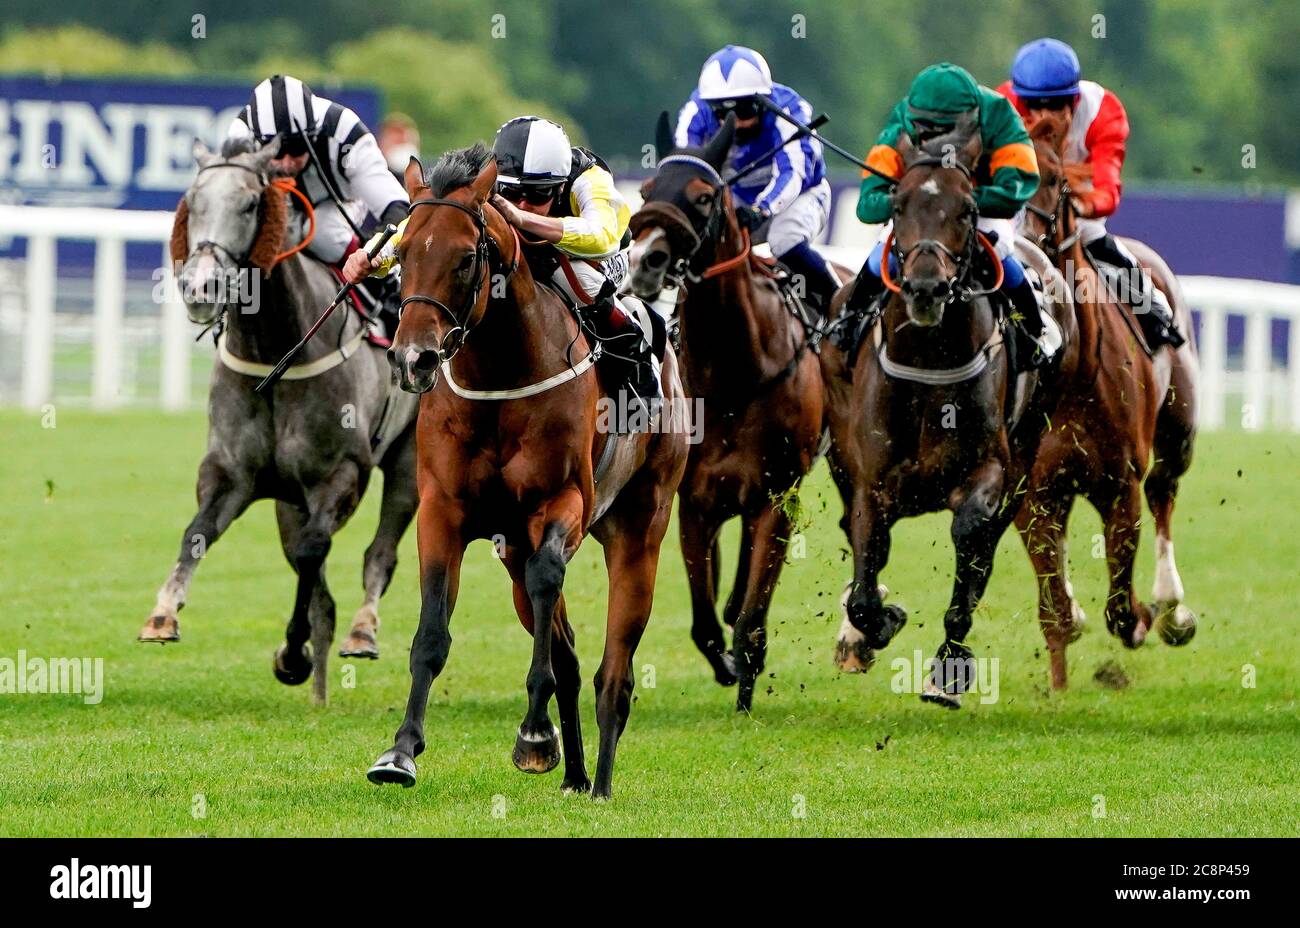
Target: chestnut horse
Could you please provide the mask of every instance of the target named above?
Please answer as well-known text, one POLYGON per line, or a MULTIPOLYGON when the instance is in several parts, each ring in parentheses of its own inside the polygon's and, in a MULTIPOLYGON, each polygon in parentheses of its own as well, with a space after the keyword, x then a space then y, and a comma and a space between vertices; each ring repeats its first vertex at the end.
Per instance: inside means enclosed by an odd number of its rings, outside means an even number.
POLYGON ((1190 465, 1195 431, 1197 364, 1191 314, 1175 276, 1161 258, 1142 243, 1123 239, 1167 297, 1187 341, 1179 348, 1160 347, 1151 358, 1138 341, 1136 321, 1128 307, 1108 297, 1079 239, 1070 191, 1087 181, 1087 166, 1062 164, 1066 125, 1050 115, 1032 128, 1042 181, 1025 216, 1026 231, 1035 235, 1072 287, 1079 328, 1078 362, 1067 377, 1031 475, 1028 494, 1016 520, 1039 582, 1039 619, 1049 652, 1053 688, 1066 687, 1066 645, 1077 636, 1084 613, 1074 598, 1067 571, 1066 526, 1076 495, 1083 494, 1102 516, 1110 587, 1105 609, 1107 628, 1129 647, 1140 646, 1152 625, 1168 644, 1181 645, 1194 637, 1196 616, 1182 604, 1183 588, 1175 563, 1170 523, 1179 481, 1190 465), (1139 538, 1142 487, 1156 522, 1156 574, 1153 605, 1140 604, 1133 588, 1133 567, 1139 538))
POLYGON ((692 447, 680 492, 679 527, 692 604, 692 637, 723 686, 739 683, 735 708, 748 712, 766 653, 766 619, 792 530, 792 509, 802 479, 814 462, 823 426, 822 379, 809 331, 792 314, 774 280, 751 264, 749 235, 738 226, 729 190, 720 175, 735 129, 731 116, 704 148, 675 151, 665 115, 658 126, 658 151, 673 153, 660 162, 656 175, 643 189, 646 204, 630 221, 634 236, 632 291, 645 300, 655 300, 671 277, 687 292, 678 310, 684 389, 704 412, 700 442, 692 447), (734 630, 730 653, 716 611, 720 565, 719 533, 724 523, 737 515, 742 519, 740 556, 734 584, 723 613, 734 630))
MULTIPOLYGON (((1015 345, 1009 322, 990 298, 1001 279, 1000 261, 979 258, 994 247, 977 231, 972 176, 981 158, 981 140, 974 127, 964 126, 917 149, 904 133, 898 142, 904 168, 893 196, 893 224, 882 265, 884 283, 892 292, 850 372, 845 354, 829 345, 823 352, 832 440, 830 462, 846 508, 842 524, 853 551, 854 575, 848 589, 836 660, 842 670, 866 670, 907 621, 903 607, 884 603, 878 577, 888 558, 892 525, 900 518, 950 508, 956 563, 951 601, 944 618, 945 638, 921 698, 956 708, 970 681, 974 655, 964 643, 989 578, 998 541, 1013 519, 1020 486, 1033 458, 1061 363, 1068 358, 1075 332, 1068 306, 1054 300, 1046 307, 1061 330, 1063 346, 1053 366, 1012 378, 1008 353, 1015 345), (891 280, 890 260, 896 261, 899 283, 891 280)), ((1055 293, 1060 291, 1060 277, 1034 245, 1020 241, 1018 255, 1055 293)), ((848 287, 838 292, 835 303, 842 306, 848 287)))
MULTIPOLYGON (((547 713, 554 694, 563 731, 564 789, 609 798, 616 746, 629 716, 633 685, 632 658, 650 615, 660 547, 687 455, 686 433, 660 430, 617 436, 599 428, 598 403, 603 394, 592 365, 598 353, 558 294, 536 282, 521 254, 518 234, 490 204, 498 169, 490 150, 481 145, 445 154, 427 175, 413 158, 404 175, 412 206, 398 252, 402 268, 402 318, 388 357, 404 389, 422 394, 417 429, 418 528, 422 605, 411 654, 412 683, 406 713, 392 747, 367 772, 372 782, 414 785, 430 685, 445 665, 451 642, 449 628, 464 550, 473 538, 492 538, 514 584, 514 606, 535 644, 527 678, 528 708, 516 740, 513 761, 524 772, 548 772, 561 760, 560 736, 547 713), (567 564, 589 531, 603 544, 610 586, 605 650, 595 681, 599 750, 594 787, 586 774, 578 711, 579 665, 562 589, 567 564)), ((668 351, 661 369, 665 400, 682 403, 674 359, 668 351)))

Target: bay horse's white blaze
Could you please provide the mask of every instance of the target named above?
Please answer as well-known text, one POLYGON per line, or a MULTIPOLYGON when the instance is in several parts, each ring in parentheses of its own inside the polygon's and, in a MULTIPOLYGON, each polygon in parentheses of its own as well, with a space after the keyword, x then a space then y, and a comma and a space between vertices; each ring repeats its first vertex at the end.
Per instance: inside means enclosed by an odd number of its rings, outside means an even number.
POLYGON ((920 191, 933 196, 936 196, 940 194, 940 190, 936 181, 932 178, 921 184, 919 188, 920 191))

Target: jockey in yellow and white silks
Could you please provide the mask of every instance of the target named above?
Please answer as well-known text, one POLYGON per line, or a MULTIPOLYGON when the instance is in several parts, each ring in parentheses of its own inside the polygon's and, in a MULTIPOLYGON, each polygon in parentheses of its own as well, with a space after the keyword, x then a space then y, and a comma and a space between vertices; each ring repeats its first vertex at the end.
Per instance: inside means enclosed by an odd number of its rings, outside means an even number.
MULTIPOLYGON (((561 126, 539 117, 525 116, 508 121, 498 131, 492 147, 498 163, 498 183, 492 205, 529 240, 550 242, 552 249, 530 249, 527 255, 533 275, 553 285, 570 299, 603 343, 604 368, 617 376, 610 391, 628 390, 634 403, 662 398, 658 360, 651 348, 651 338, 628 297, 620 297, 618 289, 630 271, 628 261, 630 208, 615 186, 611 172, 595 155, 583 148, 573 147, 561 126)), ((404 221, 371 265, 372 273, 387 274, 397 265, 397 250, 405 225, 404 221)), ((347 278, 365 271, 363 255, 345 271, 347 278)))

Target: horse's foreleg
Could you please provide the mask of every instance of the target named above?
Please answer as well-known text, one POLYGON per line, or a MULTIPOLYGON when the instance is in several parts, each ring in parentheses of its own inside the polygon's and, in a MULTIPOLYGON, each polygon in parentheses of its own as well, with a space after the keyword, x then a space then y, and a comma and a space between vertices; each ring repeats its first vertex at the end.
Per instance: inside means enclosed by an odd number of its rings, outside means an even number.
POLYGON ((932 673, 926 678, 922 699, 956 708, 960 706, 960 698, 975 678, 974 653, 963 643, 972 625, 972 613, 982 597, 991 574, 997 543, 1015 513, 1009 502, 1002 499, 1004 470, 1000 461, 992 459, 980 465, 952 500, 954 512, 951 533, 955 551, 955 570, 952 597, 944 618, 945 640, 938 651, 932 673))
POLYGON ((364 602, 354 617, 348 637, 340 648, 339 655, 345 657, 378 659, 377 634, 380 623, 378 609, 380 599, 388 587, 397 563, 397 547, 418 507, 418 498, 415 488, 414 432, 406 439, 411 449, 390 449, 388 461, 392 463, 384 467, 383 490, 378 528, 372 542, 365 553, 363 571, 364 602))
POLYGON ((845 618, 841 626, 836 651, 836 663, 845 671, 866 670, 874 662, 875 652, 887 646, 908 620, 905 610, 896 604, 883 604, 883 589, 879 584, 879 575, 887 563, 890 547, 890 530, 893 520, 892 514, 886 511, 874 491, 875 479, 862 478, 854 493, 847 519, 849 537, 854 559, 854 575, 844 602, 845 618))
POLYGON ((748 543, 741 546, 749 556, 749 564, 744 573, 746 579, 735 623, 733 650, 739 683, 736 706, 737 711, 749 711, 752 705, 755 682, 765 666, 766 644, 766 620, 773 592, 783 565, 792 523, 783 507, 770 503, 757 513, 744 519, 743 531, 748 543))
POLYGON ((289 685, 298 685, 314 674, 313 701, 323 705, 327 702, 328 681, 327 672, 329 652, 333 641, 335 614, 334 603, 324 584, 324 565, 332 544, 332 536, 347 520, 355 509, 363 490, 363 476, 355 462, 345 461, 306 494, 308 516, 298 533, 290 556, 299 575, 293 612, 286 628, 285 642, 274 656, 273 670, 278 680, 289 685), (311 653, 304 647, 310 636, 311 653))
POLYGON ((140 642, 173 642, 180 640, 178 614, 185 604, 189 585, 198 562, 228 527, 252 501, 253 493, 251 481, 239 482, 229 475, 209 456, 204 459, 199 468, 197 491, 199 508, 183 535, 178 560, 160 591, 151 614, 138 636, 140 642))
POLYGON ((425 749, 424 725, 428 696, 432 683, 445 666, 452 640, 449 625, 457 594, 464 542, 460 535, 460 523, 450 521, 451 508, 441 500, 421 500, 418 525, 418 535, 421 570, 421 608, 418 627, 412 642, 410 664, 412 682, 404 719, 396 734, 393 747, 380 756, 367 773, 368 779, 375 784, 396 783, 409 787, 416 783, 416 766, 413 759, 425 749))
POLYGON ((692 608, 692 639, 712 668, 717 682, 726 687, 737 682, 733 658, 726 649, 725 634, 716 614, 717 582, 719 566, 717 558, 717 538, 720 525, 709 516, 682 497, 679 506, 678 515, 682 554, 686 569, 692 608))
POLYGON ((1038 582, 1038 608, 1040 625, 1049 653, 1052 689, 1064 690, 1067 685, 1066 646, 1081 635, 1084 619, 1083 610, 1075 599, 1068 575, 1067 543, 1066 538, 1069 513, 1073 503, 1073 494, 1049 488, 1043 488, 1030 493, 1016 515, 1016 524, 1038 582))
POLYGON ((1139 539, 1141 512, 1139 481, 1133 476, 1116 483, 1108 483, 1090 493, 1089 498, 1102 516, 1110 580, 1110 588, 1105 610, 1107 628, 1128 647, 1135 648, 1142 644, 1152 623, 1152 611, 1138 601, 1133 584, 1134 562, 1139 539))
POLYGON ((525 772, 545 773, 557 766, 561 757, 560 734, 548 715, 548 705, 556 690, 556 677, 552 667, 552 638, 568 559, 576 546, 582 510, 581 497, 576 493, 566 493, 532 521, 542 523, 536 530, 530 524, 530 535, 540 535, 534 539, 535 549, 524 564, 524 584, 532 615, 533 655, 526 683, 528 695, 528 709, 518 731, 512 758, 517 768, 525 772))

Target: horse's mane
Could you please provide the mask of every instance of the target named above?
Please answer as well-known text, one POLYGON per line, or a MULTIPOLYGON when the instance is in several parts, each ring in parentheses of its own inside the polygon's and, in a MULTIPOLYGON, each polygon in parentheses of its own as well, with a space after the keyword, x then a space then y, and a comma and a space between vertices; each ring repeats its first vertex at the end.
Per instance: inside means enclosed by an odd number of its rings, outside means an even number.
POLYGON ((470 147, 445 152, 436 163, 426 170, 424 180, 434 197, 443 197, 452 191, 468 185, 474 181, 486 166, 493 153, 483 142, 477 142, 470 147))
POLYGON ((250 137, 228 137, 223 141, 220 154, 223 159, 230 159, 243 154, 248 154, 257 150, 258 146, 254 139, 250 137))

